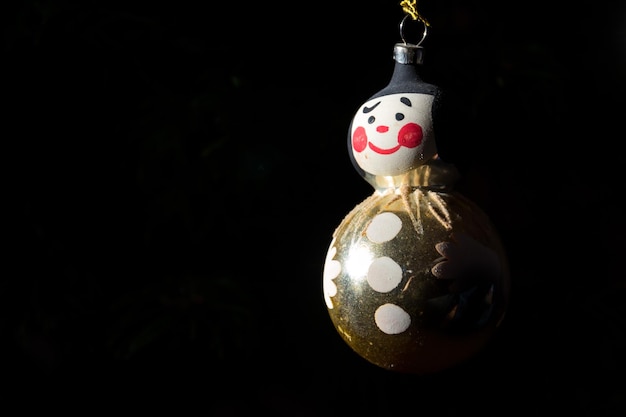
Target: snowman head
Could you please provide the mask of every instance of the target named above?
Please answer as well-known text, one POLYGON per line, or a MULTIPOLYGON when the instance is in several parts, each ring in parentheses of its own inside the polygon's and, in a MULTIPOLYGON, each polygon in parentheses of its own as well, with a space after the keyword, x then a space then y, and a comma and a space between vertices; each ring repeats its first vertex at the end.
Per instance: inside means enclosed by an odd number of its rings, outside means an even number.
POLYGON ((371 98, 359 108, 351 124, 349 140, 349 146, 351 155, 355 164, 365 173, 375 176, 398 176, 409 172, 422 165, 437 154, 434 137, 432 111, 435 95, 426 93, 392 93, 371 98))

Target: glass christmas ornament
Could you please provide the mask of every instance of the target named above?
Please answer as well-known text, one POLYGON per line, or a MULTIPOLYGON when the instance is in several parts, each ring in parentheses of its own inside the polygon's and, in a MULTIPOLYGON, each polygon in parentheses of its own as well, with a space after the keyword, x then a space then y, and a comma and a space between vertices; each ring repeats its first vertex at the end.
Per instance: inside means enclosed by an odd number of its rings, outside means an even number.
POLYGON ((508 301, 510 276, 505 251, 497 232, 487 215, 474 203, 452 188, 459 176, 457 170, 438 156, 435 139, 436 111, 439 104, 439 88, 421 80, 418 69, 422 63, 423 47, 402 41, 394 46, 394 69, 389 84, 362 104, 352 119, 348 132, 348 151, 355 169, 374 189, 373 193, 349 212, 334 231, 323 266, 323 295, 331 320, 339 335, 357 354, 379 367, 405 373, 426 374, 446 369, 467 360, 481 350, 491 338, 503 319, 508 301))

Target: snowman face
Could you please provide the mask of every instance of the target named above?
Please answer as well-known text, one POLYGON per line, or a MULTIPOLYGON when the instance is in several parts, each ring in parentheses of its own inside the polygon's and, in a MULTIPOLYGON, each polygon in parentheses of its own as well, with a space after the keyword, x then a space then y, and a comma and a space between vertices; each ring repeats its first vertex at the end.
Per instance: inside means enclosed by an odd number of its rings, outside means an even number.
POLYGON ((429 94, 413 93, 389 94, 375 98, 367 102, 359 109, 352 122, 351 135, 351 149, 356 162, 364 171, 373 175, 392 176, 403 174, 415 168, 434 156, 435 150, 432 123, 432 107, 434 100, 434 96, 429 94))

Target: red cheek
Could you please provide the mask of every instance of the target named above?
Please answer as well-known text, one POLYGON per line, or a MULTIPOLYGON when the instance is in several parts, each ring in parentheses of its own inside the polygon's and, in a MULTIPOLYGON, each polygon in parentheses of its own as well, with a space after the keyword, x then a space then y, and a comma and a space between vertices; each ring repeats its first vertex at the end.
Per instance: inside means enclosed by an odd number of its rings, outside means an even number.
POLYGON ((413 148, 418 146, 421 144, 423 137, 423 132, 421 127, 417 124, 413 123, 409 123, 401 128, 398 134, 398 142, 399 144, 408 148, 413 148))
POLYGON ((362 127, 357 127, 354 132, 352 136, 352 146, 355 152, 361 153, 366 147, 367 143, 367 137, 365 129, 362 127))

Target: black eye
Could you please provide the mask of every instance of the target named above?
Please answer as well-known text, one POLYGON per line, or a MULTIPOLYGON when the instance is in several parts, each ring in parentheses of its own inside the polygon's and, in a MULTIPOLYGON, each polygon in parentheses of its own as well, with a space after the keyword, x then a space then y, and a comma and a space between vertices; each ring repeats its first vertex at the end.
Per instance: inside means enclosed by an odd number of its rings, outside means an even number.
POLYGON ((368 119, 368 123, 371 124, 375 122, 375 118, 374 116, 370 116, 368 119))
POLYGON ((403 120, 405 116, 403 115, 405 114, 400 113, 396 113, 395 117, 397 121, 399 121, 403 120))

